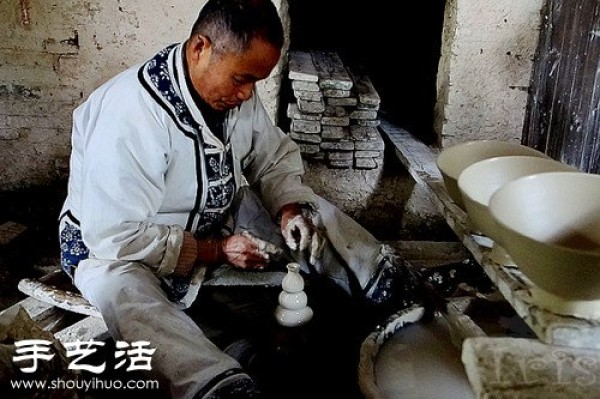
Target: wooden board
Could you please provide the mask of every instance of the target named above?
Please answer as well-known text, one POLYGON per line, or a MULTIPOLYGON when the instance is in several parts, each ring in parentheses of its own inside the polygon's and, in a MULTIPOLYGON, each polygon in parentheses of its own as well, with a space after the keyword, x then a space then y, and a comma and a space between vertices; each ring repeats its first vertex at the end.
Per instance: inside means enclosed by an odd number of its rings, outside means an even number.
POLYGON ((586 172, 600 173, 600 113, 597 108, 600 101, 600 32, 598 28, 600 21, 600 5, 599 1, 579 0, 548 0, 544 13, 538 52, 535 60, 531 90, 529 96, 523 132, 523 143, 547 153, 553 158, 574 166, 586 172))

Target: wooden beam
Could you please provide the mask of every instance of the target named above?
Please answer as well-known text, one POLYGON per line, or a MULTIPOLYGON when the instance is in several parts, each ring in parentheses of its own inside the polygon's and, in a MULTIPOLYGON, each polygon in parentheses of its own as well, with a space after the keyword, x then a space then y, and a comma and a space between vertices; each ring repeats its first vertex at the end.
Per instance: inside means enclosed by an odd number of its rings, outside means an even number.
POLYGON ((73 312, 98 318, 102 317, 98 310, 94 307, 82 296, 78 293, 63 290, 36 280, 27 278, 21 280, 18 285, 18 289, 25 294, 42 302, 73 312))

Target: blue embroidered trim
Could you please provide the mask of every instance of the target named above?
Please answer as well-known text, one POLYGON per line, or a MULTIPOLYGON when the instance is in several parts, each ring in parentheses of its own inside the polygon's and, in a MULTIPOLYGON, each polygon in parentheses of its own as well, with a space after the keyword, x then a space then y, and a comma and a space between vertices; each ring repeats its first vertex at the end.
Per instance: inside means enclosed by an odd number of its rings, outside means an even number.
POLYGON ((151 83, 160 94, 162 100, 169 103, 174 111, 176 117, 180 123, 196 131, 200 149, 205 153, 205 163, 204 168, 209 184, 207 191, 207 199, 204 209, 198 210, 200 218, 196 234, 205 235, 218 230, 225 219, 227 211, 233 201, 236 189, 235 182, 233 178, 233 159, 231 145, 227 145, 224 152, 219 151, 215 146, 203 142, 201 132, 202 127, 194 120, 187 105, 175 88, 175 83, 171 78, 169 59, 169 53, 175 49, 176 43, 160 51, 145 65, 151 83))
POLYGON ((61 267, 72 279, 74 274, 74 269, 76 268, 80 261, 87 259, 89 256, 89 250, 83 242, 80 229, 75 225, 70 224, 69 222, 65 222, 65 226, 60 233, 59 237, 60 245, 60 259, 61 267))
MULTIPOLYGON (((82 240, 81 230, 75 225, 65 222, 65 226, 60 233, 59 237, 60 245, 60 258, 61 268, 73 279, 75 269, 81 261, 89 258, 89 250, 82 240)), ((176 302, 180 301, 188 291, 190 282, 189 278, 185 278, 173 276, 169 276, 161 279, 161 285, 169 300, 176 302)))
MULTIPOLYGON (((176 68, 169 63, 170 53, 176 48, 177 44, 173 44, 160 51, 142 67, 146 69, 150 81, 143 80, 142 82, 153 86, 157 91, 152 93, 154 98, 164 103, 163 107, 175 118, 179 125, 186 126, 196 133, 194 139, 197 144, 196 155, 201 150, 204 154, 204 165, 198 165, 203 171, 198 170, 198 175, 204 172, 207 178, 208 187, 202 187, 202 179, 198 179, 199 190, 206 190, 206 202, 203 210, 198 203, 192 213, 199 213, 199 221, 195 233, 199 236, 207 236, 219 232, 226 219, 235 195, 236 187, 233 173, 234 169, 233 164, 232 146, 228 144, 223 152, 215 146, 204 142, 201 132, 202 128, 194 119, 189 108, 176 89, 176 83, 171 78, 170 68, 176 68)), ((162 278, 162 286, 170 300, 179 301, 184 297, 189 288, 190 280, 172 276, 162 278)), ((202 198, 199 191, 198 198, 202 198)), ((188 228, 192 227, 188 222, 188 228)), ((140 74, 142 80, 144 75, 140 74)))
MULTIPOLYGON (((171 78, 169 71, 169 64, 168 60, 170 52, 178 45, 173 44, 158 52, 152 59, 148 61, 144 67, 147 71, 150 81, 160 94, 163 100, 171 104, 175 113, 175 117, 184 125, 190 127, 198 133, 202 130, 192 116, 190 110, 176 90, 171 78)), ((196 136, 201 140, 201 135, 196 136)), ((212 149, 214 146, 207 145, 212 149)))
POLYGON ((400 256, 389 254, 384 257, 379 264, 374 275, 366 286, 365 292, 368 292, 367 299, 370 303, 380 306, 389 306, 395 311, 401 310, 421 301, 420 285, 418 276, 411 270, 412 266, 400 256))

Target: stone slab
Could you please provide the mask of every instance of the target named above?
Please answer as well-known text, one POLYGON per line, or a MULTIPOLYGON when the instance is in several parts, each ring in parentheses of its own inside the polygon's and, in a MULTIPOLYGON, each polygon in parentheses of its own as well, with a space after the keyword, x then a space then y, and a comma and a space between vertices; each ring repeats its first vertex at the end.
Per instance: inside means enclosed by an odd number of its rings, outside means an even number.
POLYGON ((321 149, 329 151, 353 151, 355 148, 355 144, 353 141, 347 140, 338 140, 340 141, 328 142, 322 142, 321 145, 321 149))
POLYGON ((343 127, 351 125, 350 124, 350 120, 348 116, 343 116, 339 117, 333 116, 323 116, 321 120, 322 125, 333 126, 339 126, 343 127))
POLYGON ((325 109, 325 103, 322 101, 307 101, 299 99, 297 102, 299 110, 303 113, 314 114, 322 114, 325 109))
POLYGON ((288 103, 287 113, 286 114, 290 119, 295 120, 320 121, 322 114, 312 114, 301 112, 299 108, 297 103, 288 103))
POLYGON ((321 124, 319 121, 299 120, 293 120, 291 126, 291 131, 299 133, 320 133, 321 129, 321 124))
POLYGON ((357 68, 348 68, 348 72, 354 83, 354 89, 358 95, 359 103, 367 105, 376 106, 380 104, 381 99, 370 79, 364 72, 357 68))
POLYGON ((348 116, 348 112, 346 108, 339 106, 332 106, 328 104, 327 104, 323 115, 325 116, 332 117, 346 117, 348 116))
POLYGON ((322 101, 323 99, 323 92, 319 91, 296 90, 295 90, 294 91, 294 97, 298 99, 309 101, 322 101))
POLYGON ((288 66, 289 70, 288 77, 293 80, 297 80, 311 82, 318 82, 318 74, 312 60, 310 52, 295 50, 297 51, 290 51, 289 54, 288 66))
POLYGON ((372 158, 361 158, 357 157, 354 161, 354 165, 356 169, 376 169, 378 165, 378 163, 372 158))
POLYGON ((324 140, 333 140, 348 139, 348 132, 346 127, 340 126, 322 126, 322 130, 321 135, 324 140))
POLYGON ((290 136, 293 140, 308 143, 318 144, 322 142, 322 137, 318 134, 302 133, 298 133, 292 132, 291 131, 290 136))
POLYGON ((510 399, 515 398, 600 398, 600 351, 560 347, 543 344, 537 340, 505 337, 478 337, 466 339, 463 344, 462 359, 467 375, 478 398, 510 399))
POLYGON ((380 151, 355 151, 354 154, 356 158, 376 158, 381 156, 382 155, 380 151))
POLYGON ((380 126, 381 121, 378 119, 374 120, 356 120, 356 124, 360 126, 371 127, 376 127, 380 126))
POLYGON ((377 139, 364 141, 356 141, 355 144, 355 148, 356 150, 367 151, 383 151, 385 148, 385 142, 381 138, 377 139))
POLYGON ((357 106, 358 101, 356 97, 338 98, 331 97, 326 99, 328 105, 335 106, 345 106, 350 107, 357 106))
POLYGON ((315 82, 310 82, 294 80, 293 82, 292 80, 292 87, 294 91, 307 91, 318 92, 321 90, 320 89, 319 85, 315 82))
POLYGON ((364 110, 356 109, 350 113, 350 118, 352 119, 367 120, 372 120, 377 119, 377 111, 373 110, 364 110))
POLYGON ((51 317, 56 312, 56 308, 52 305, 47 303, 42 302, 34 298, 29 297, 17 303, 1 311, 0 310, 0 315, 15 312, 18 307, 22 307, 26 311, 33 321, 38 322, 51 317))
POLYGON ((353 82, 339 55, 335 52, 327 51, 311 51, 311 53, 314 65, 319 77, 319 87, 322 89, 349 90, 353 88, 353 82))
POLYGON ((323 95, 328 98, 347 98, 351 96, 351 91, 349 90, 329 89, 324 89, 323 91, 323 95))

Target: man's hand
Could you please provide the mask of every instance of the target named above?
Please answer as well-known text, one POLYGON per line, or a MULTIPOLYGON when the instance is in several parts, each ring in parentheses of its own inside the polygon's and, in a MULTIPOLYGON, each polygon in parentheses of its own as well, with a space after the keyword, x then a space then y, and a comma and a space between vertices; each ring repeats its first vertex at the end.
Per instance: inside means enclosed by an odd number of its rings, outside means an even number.
POLYGON ((225 237, 221 242, 221 246, 220 251, 222 252, 223 260, 239 268, 251 270, 261 270, 265 268, 270 261, 282 255, 282 250, 271 243, 255 237, 248 232, 225 237))
POLYGON ((319 234, 314 221, 315 216, 313 211, 298 204, 287 204, 282 207, 281 212, 281 222, 280 227, 287 246, 293 251, 297 250, 302 251, 309 249, 310 253, 309 262, 314 265, 321 256, 323 249, 323 239, 319 234))

